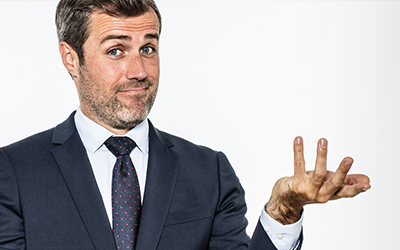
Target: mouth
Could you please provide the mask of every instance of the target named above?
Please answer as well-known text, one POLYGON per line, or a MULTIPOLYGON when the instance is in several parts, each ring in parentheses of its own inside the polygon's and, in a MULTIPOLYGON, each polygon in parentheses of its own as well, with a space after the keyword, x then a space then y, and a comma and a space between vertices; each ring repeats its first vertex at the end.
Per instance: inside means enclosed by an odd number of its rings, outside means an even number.
POLYGON ((137 88, 132 88, 124 90, 120 90, 117 92, 125 93, 129 93, 127 94, 133 93, 131 94, 140 93, 147 91, 148 87, 139 87, 137 88))
POLYGON ((145 82, 141 82, 133 84, 126 84, 118 86, 118 87, 116 90, 117 93, 132 94, 142 94, 147 91, 152 84, 148 81, 143 81, 145 82))

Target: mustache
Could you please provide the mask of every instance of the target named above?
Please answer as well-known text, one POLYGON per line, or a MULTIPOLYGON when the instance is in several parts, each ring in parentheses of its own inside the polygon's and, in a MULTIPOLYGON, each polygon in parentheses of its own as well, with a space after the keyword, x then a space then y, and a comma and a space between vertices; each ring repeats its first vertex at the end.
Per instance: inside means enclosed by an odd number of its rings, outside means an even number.
POLYGON ((151 86, 154 85, 153 82, 147 79, 145 79, 140 81, 134 80, 133 80, 129 82, 123 83, 116 85, 113 87, 113 91, 117 92, 122 91, 126 91, 134 89, 142 88, 146 89, 151 86))

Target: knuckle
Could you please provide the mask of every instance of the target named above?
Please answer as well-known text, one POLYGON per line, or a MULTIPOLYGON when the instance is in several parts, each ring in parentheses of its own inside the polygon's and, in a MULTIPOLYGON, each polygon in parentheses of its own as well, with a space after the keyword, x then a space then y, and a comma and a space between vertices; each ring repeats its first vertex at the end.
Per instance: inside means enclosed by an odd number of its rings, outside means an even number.
POLYGON ((350 193, 347 195, 347 198, 352 198, 359 194, 358 192, 354 191, 350 193))
POLYGON ((305 195, 307 199, 308 200, 312 201, 316 201, 317 197, 318 198, 317 194, 318 193, 313 190, 309 190, 309 191, 305 193, 305 195))
POLYGON ((333 182, 332 183, 332 188, 335 190, 337 190, 341 188, 343 184, 342 183, 342 182, 335 181, 333 182))
POLYGON ((315 201, 318 203, 327 203, 329 201, 329 197, 325 196, 321 196, 317 197, 315 201))
POLYGON ((297 195, 303 194, 304 192, 304 190, 302 186, 294 186, 293 188, 293 192, 297 195))
POLYGON ((314 175, 313 181, 314 185, 318 186, 316 187, 321 187, 324 183, 324 176, 322 175, 314 175))
POLYGON ((327 172, 325 171, 319 170, 321 171, 316 171, 315 170, 314 175, 316 179, 324 180, 325 177, 327 172))
POLYGON ((296 161, 295 162, 295 166, 301 168, 299 167, 304 167, 305 165, 305 164, 304 160, 298 160, 296 161))
POLYGON ((318 153, 319 156, 322 157, 326 157, 327 155, 327 150, 320 150, 318 153))
POLYGON ((303 147, 300 145, 295 145, 294 148, 294 152, 297 153, 302 153, 303 151, 303 147))

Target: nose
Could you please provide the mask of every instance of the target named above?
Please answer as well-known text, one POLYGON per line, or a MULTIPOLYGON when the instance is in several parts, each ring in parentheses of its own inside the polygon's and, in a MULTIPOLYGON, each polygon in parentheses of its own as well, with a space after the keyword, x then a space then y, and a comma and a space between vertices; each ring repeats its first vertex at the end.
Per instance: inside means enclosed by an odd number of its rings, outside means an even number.
POLYGON ((146 79, 148 75, 147 74, 144 62, 143 63, 143 58, 138 54, 134 55, 132 55, 128 60, 128 62, 126 68, 126 77, 130 80, 134 80, 135 78, 138 82, 139 81, 146 79))

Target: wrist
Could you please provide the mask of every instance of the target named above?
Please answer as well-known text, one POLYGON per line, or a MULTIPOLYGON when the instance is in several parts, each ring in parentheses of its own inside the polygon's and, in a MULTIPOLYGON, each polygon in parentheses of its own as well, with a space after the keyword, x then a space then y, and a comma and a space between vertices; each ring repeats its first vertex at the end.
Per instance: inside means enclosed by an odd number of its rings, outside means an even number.
POLYGON ((300 220, 302 214, 303 208, 302 206, 293 206, 289 204, 286 204, 275 199, 271 197, 265 209, 266 212, 269 216, 283 225, 285 225, 292 224, 300 220))
POLYGON ((299 196, 289 187, 291 187, 289 178, 282 178, 277 181, 273 189, 271 196, 266 208, 266 212, 270 217, 279 222, 283 225, 292 224, 296 222, 300 219, 304 205, 299 198, 299 196), (285 186, 287 188, 281 188, 285 186))

